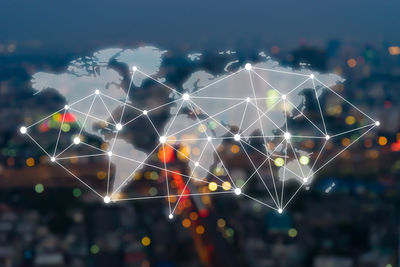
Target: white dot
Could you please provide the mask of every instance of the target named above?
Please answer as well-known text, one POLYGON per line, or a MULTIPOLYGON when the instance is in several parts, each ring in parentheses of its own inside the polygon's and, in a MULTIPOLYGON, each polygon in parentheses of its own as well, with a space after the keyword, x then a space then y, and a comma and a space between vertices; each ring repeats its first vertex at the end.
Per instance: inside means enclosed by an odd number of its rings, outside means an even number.
POLYGON ((288 97, 285 95, 280 96, 283 98, 281 99, 285 99, 284 100, 288 97))
POLYGON ((289 132, 285 132, 284 137, 287 141, 288 140, 291 138, 291 134, 289 132))
POLYGON ((240 188, 235 188, 234 192, 236 195, 240 195, 242 192, 240 188))
POLYGON ((184 93, 182 97, 184 101, 185 99, 185 101, 189 100, 189 96, 190 97, 188 93, 184 93))
POLYGON ((104 203, 108 204, 110 201, 111 200, 109 196, 105 196, 103 200, 104 200, 104 203))
POLYGON ((113 152, 112 151, 108 151, 107 153, 109 157, 110 155, 110 158, 113 154, 113 152))
POLYGON ((327 134, 325 137, 326 140, 329 140, 330 138, 329 134, 328 136, 327 134))
POLYGON ((165 143, 166 141, 166 137, 164 136, 160 136, 159 140, 161 144, 162 143, 165 143))
POLYGON ((378 121, 376 121, 375 124, 376 126, 380 126, 380 122, 378 121))
POLYGON ((281 214, 283 211, 282 207, 281 209, 280 207, 278 210, 278 214, 279 212, 281 214))
POLYGON ((123 126, 119 123, 117 124, 116 125, 116 130, 120 131, 121 130, 123 126))
POLYGON ((148 113, 148 111, 147 110, 143 110, 143 115, 147 115, 148 113))
POLYGON ((252 101, 251 100, 250 97, 247 97, 246 100, 248 102, 252 101))
POLYGON ((240 141, 241 138, 239 134, 235 134, 234 137, 235 142, 236 141, 240 141))
POLYGON ((313 79, 314 79, 315 75, 314 77, 314 74, 310 74, 310 78, 313 79))
POLYGON ((79 137, 75 137, 73 140, 73 141, 75 144, 79 144, 80 142, 81 141, 79 137))
POLYGON ((65 110, 68 110, 69 108, 68 104, 67 106, 66 104, 64 107, 65 110))
POLYGON ((55 157, 51 157, 51 162, 55 162, 56 158, 55 160, 55 157))
POLYGON ((199 162, 195 162, 194 166, 195 164, 195 167, 197 167, 199 166, 199 162))
POLYGON ((211 141, 212 139, 209 135, 207 138, 207 141, 211 141))
POLYGON ((250 63, 248 63, 245 65, 245 69, 249 71, 249 69, 250 71, 252 67, 250 63))
POLYGON ((169 216, 169 219, 173 219, 173 214, 169 214, 168 218, 169 216))
POLYGON ((308 178, 304 178, 303 181, 305 183, 309 182, 308 181, 308 178))
POLYGON ((135 66, 133 66, 132 69, 133 71, 137 71, 137 67, 135 66))
POLYGON ((95 94, 97 95, 101 92, 99 90, 95 90, 95 94))
POLYGON ((20 128, 20 132, 21 134, 25 134, 27 132, 27 128, 24 126, 20 128))

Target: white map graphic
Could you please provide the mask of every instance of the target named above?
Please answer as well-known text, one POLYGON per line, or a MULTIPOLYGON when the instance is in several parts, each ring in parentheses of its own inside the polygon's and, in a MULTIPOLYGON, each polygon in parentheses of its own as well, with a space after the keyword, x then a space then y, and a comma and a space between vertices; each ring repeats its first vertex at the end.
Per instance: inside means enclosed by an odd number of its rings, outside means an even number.
MULTIPOLYGON (((83 58, 72 61, 64 73, 54 73, 38 72, 32 76, 32 85, 39 93, 48 88, 54 89, 65 98, 67 106, 30 125, 21 127, 20 132, 26 135, 47 154, 52 164, 58 164, 106 202, 166 198, 171 219, 182 197, 216 194, 240 195, 258 202, 281 213, 304 186, 311 184, 315 174, 379 123, 349 102, 336 91, 335 86, 345 81, 337 75, 319 73, 303 68, 296 70, 281 65, 268 57, 263 57, 261 61, 245 64, 234 58, 234 53, 228 53, 233 59, 224 66, 224 72, 216 75, 200 69, 190 74, 182 84, 173 85, 167 79, 168 69, 163 67, 163 58, 167 52, 150 46, 133 49, 105 49, 83 58), (68 161, 96 157, 108 161, 105 179, 106 186, 101 191, 68 168, 68 161), (162 185, 156 194, 128 192, 127 188, 135 187, 135 175, 144 168, 151 168, 159 172, 158 183, 162 185), (346 108, 346 112, 358 119, 358 123, 346 128, 338 130, 330 126, 325 110, 339 104, 346 108), (62 118, 57 128, 47 134, 45 139, 35 129, 55 114, 62 118), (78 127, 72 134, 64 129, 66 113, 76 118, 78 127), (188 166, 186 173, 180 171, 167 160, 172 154, 188 166), (335 138, 341 138, 351 134, 348 146, 335 149, 335 138), (145 142, 154 134, 155 142, 145 148, 137 145, 137 140, 145 142), (182 177, 183 185, 177 187, 172 177, 178 174, 182 177), (329 101, 320 104, 321 94, 326 94, 329 101), (158 126, 157 119, 164 116, 166 122, 158 126), (329 147, 329 158, 321 157, 329 147), (263 190, 262 196, 251 194, 263 190), (314 107, 313 113, 308 110, 309 105, 314 107), (295 188, 287 193, 286 188, 295 188)), ((188 55, 190 61, 199 61, 201 54, 188 55)))

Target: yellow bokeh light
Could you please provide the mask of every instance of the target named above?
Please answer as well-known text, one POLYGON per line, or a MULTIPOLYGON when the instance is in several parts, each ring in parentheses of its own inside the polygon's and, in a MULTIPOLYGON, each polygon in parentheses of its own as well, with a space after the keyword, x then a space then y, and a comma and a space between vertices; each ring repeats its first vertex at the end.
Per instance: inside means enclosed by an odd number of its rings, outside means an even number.
POLYGON ((237 154, 240 150, 239 146, 237 145, 232 145, 231 148, 231 152, 235 154, 237 154))
POLYGON ((210 191, 216 191, 218 189, 218 185, 214 182, 210 182, 212 183, 209 183, 208 187, 210 191))
POLYGON ((292 228, 288 230, 288 235, 293 238, 297 236, 298 232, 295 228, 292 228))
POLYGON ((354 68, 357 64, 356 60, 352 58, 348 59, 347 63, 350 68, 354 68))
POLYGON ((179 150, 179 153, 177 153, 178 158, 183 161, 188 161, 190 154, 190 150, 191 152, 190 146, 186 145, 182 145, 179 150))
POLYGON ((97 174, 97 178, 100 180, 102 180, 106 178, 107 174, 106 172, 102 171, 98 171, 97 174))
POLYGON ((345 147, 350 145, 351 141, 349 138, 343 138, 341 141, 342 145, 345 146, 345 147))
POLYGON ((221 218, 217 220, 217 223, 218 227, 222 228, 226 226, 226 221, 223 219, 221 218))
POLYGON ((149 246, 151 242, 151 239, 148 237, 146 236, 142 238, 141 242, 143 246, 149 246))
POLYGON ((386 145, 388 141, 386 137, 382 136, 381 135, 378 139, 378 141, 379 145, 384 146, 386 145))
POLYGON ((198 214, 195 212, 191 212, 189 216, 191 220, 193 220, 194 221, 198 219, 198 214))
POLYGON ((200 235, 204 233, 205 231, 205 230, 204 226, 200 225, 196 227, 196 233, 200 235))
POLYGON ((190 219, 186 218, 182 221, 182 223, 183 227, 187 228, 191 226, 191 222, 190 219))
POLYGON ((274 162, 277 167, 282 167, 284 164, 285 163, 283 158, 278 157, 278 158, 275 159, 274 162))
POLYGON ((350 115, 351 116, 347 116, 345 120, 346 124, 351 125, 353 125, 356 121, 355 117, 354 117, 350 115))
POLYGON ((33 167, 35 165, 35 161, 34 158, 31 157, 26 160, 26 165, 30 167, 33 167))
POLYGON ((227 181, 226 181, 222 183, 222 188, 225 190, 230 190, 231 188, 231 183, 227 181))
POLYGON ((308 164, 310 160, 309 161, 309 157, 302 155, 304 156, 300 156, 299 161, 302 165, 306 165, 308 164))

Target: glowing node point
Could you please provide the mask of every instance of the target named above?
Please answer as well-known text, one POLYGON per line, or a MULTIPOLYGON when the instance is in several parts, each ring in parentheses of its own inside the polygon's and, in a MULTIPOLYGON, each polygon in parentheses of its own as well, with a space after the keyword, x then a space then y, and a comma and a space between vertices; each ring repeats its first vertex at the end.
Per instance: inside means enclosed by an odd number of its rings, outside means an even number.
POLYGON ((95 94, 97 95, 101 92, 99 90, 95 90, 95 94))
POLYGON ((326 140, 329 140, 330 138, 329 134, 328 136, 327 134, 325 137, 326 140))
POLYGON ((55 162, 56 158, 55 160, 55 157, 51 157, 51 162, 55 162))
POLYGON ((148 111, 147 110, 143 110, 143 115, 147 115, 148 113, 148 111))
POLYGON ((164 136, 160 136, 159 140, 161 144, 162 143, 165 143, 166 141, 166 137, 164 136))
POLYGON ((109 157, 110 155, 110 158, 113 154, 113 152, 112 151, 108 151, 107 153, 109 157))
POLYGON ((282 207, 281 209, 280 207, 278 210, 278 214, 279 212, 281 214, 283 211, 282 207))
POLYGON ((169 214, 168 218, 169 216, 169 219, 173 219, 173 214, 169 214))
POLYGON ((207 138, 207 141, 211 141, 212 139, 209 135, 207 138))
POLYGON ((284 137, 287 141, 288 140, 291 138, 291 134, 288 132, 287 131, 284 135, 284 137))
POLYGON ((132 69, 133 71, 137 71, 137 67, 135 66, 133 66, 132 69))
POLYGON ((103 200, 105 201, 103 202, 107 204, 110 203, 111 200, 109 196, 105 196, 103 200))
POLYGON ((314 74, 310 74, 310 78, 313 79, 314 79, 315 75, 314 77, 314 74))
POLYGON ((303 181, 305 183, 309 182, 308 181, 308 178, 304 178, 303 181))
POLYGON ((245 65, 245 69, 249 71, 249 69, 250 71, 252 67, 250 63, 248 63, 245 65))
POLYGON ((376 126, 380 126, 380 122, 378 121, 376 121, 375 124, 376 126))
POLYGON ((79 137, 75 137, 73 140, 73 141, 75 144, 79 144, 81 141, 79 137))
POLYGON ((122 124, 118 123, 117 125, 116 123, 116 130, 118 130, 118 131, 122 129, 122 124))
POLYGON ((236 195, 240 195, 242 192, 241 188, 235 188, 234 192, 236 195))
POLYGON ((235 142, 236 141, 240 141, 241 138, 239 134, 235 134, 234 137, 235 142))
POLYGON ((285 99, 284 100, 288 97, 285 95, 280 96, 283 98, 281 99, 285 99))
POLYGON ((246 102, 250 102, 251 98, 250 100, 250 97, 247 97, 246 100, 246 102))
POLYGON ((20 128, 20 133, 23 134, 27 133, 27 128, 24 126, 20 128))
POLYGON ((65 110, 68 110, 69 108, 68 104, 67 106, 66 104, 64 107, 65 110))
POLYGON ((195 164, 195 167, 197 167, 199 166, 199 162, 195 162, 194 166, 195 164))
POLYGON ((184 93, 182 97, 184 101, 185 99, 185 101, 189 100, 190 96, 188 93, 184 93))

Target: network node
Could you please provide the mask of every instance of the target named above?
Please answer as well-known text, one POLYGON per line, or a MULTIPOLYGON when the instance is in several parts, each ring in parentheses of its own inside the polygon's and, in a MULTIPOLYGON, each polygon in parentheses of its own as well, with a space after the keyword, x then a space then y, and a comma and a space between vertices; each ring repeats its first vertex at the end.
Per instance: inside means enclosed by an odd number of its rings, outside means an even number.
POLYGON ((147 115, 148 113, 148 111, 147 110, 143 110, 143 115, 147 115))
POLYGON ((283 98, 281 99, 285 99, 284 100, 288 97, 285 95, 280 96, 283 98))
POLYGON ((235 188, 234 192, 236 195, 240 195, 242 193, 241 188, 235 188))
POLYGON ((117 124, 116 125, 116 130, 120 131, 122 129, 122 125, 123 124, 119 123, 117 124))
POLYGON ((55 157, 51 157, 51 162, 55 162, 56 158, 55 160, 55 157))
POLYGON ((103 200, 105 201, 103 202, 107 204, 110 203, 111 199, 109 196, 105 196, 103 200))
POLYGON ((376 121, 375 124, 376 126, 380 126, 380 122, 378 121, 376 121))
POLYGON ((185 99, 185 101, 189 100, 190 96, 188 93, 184 93, 182 97, 184 101, 185 99))
POLYGON ((283 209, 281 208, 280 209, 279 207, 278 212, 280 215, 283 211, 283 209))
POLYGON ((313 79, 314 79, 315 75, 314 77, 314 74, 310 74, 310 78, 313 79))
POLYGON ((250 71, 252 67, 250 63, 248 63, 245 65, 245 69, 249 71, 250 71))
POLYGON ((234 137, 235 142, 236 141, 240 141, 241 137, 239 134, 235 134, 234 137))
POLYGON ((132 69, 133 71, 137 71, 137 67, 135 66, 133 66, 132 69))
POLYGON ((246 102, 250 102, 251 101, 250 97, 247 97, 246 100, 246 102))
POLYGON ((210 142, 212 139, 209 135, 207 138, 207 142, 208 140, 210 142))
POLYGON ((303 181, 305 183, 309 182, 308 181, 308 178, 304 178, 303 181))
POLYGON ((160 136, 159 141, 161 142, 159 143, 163 143, 162 144, 166 142, 166 137, 164 136, 160 136))
POLYGON ((291 134, 289 132, 285 132, 284 137, 287 141, 288 140, 291 138, 291 134))
POLYGON ((197 167, 199 166, 199 162, 195 162, 194 166, 195 164, 195 167, 197 167))
POLYGON ((75 144, 79 144, 81 141, 79 137, 75 137, 73 140, 73 141, 75 144))
POLYGON ((173 219, 173 214, 169 214, 168 218, 169 216, 169 219, 173 219))
POLYGON ((67 106, 66 104, 64 107, 65 110, 68 110, 69 108, 68 104, 67 106))
POLYGON ((20 133, 23 134, 27 133, 27 128, 24 126, 20 128, 20 133))
POLYGON ((99 90, 95 90, 95 94, 97 95, 101 92, 99 90))
POLYGON ((329 140, 330 138, 329 134, 328 136, 327 134, 325 137, 326 140, 329 140))
POLYGON ((113 152, 112 151, 108 151, 107 153, 109 157, 110 155, 110 158, 113 154, 113 152))

